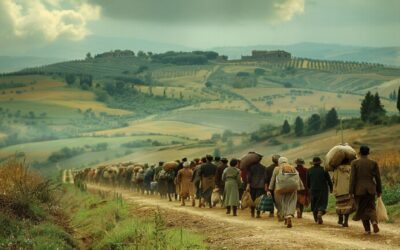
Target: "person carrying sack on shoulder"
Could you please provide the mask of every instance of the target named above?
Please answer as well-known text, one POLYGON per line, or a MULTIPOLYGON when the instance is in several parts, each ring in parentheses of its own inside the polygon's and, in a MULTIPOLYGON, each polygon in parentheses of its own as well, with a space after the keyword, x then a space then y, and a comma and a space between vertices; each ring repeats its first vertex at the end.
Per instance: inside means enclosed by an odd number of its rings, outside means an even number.
POLYGON ((371 222, 372 224, 374 233, 378 233, 379 231, 375 201, 375 197, 380 197, 382 193, 382 187, 380 173, 378 165, 375 161, 368 159, 369 152, 370 150, 368 146, 361 146, 359 151, 360 157, 359 159, 353 161, 351 165, 350 188, 350 194, 354 196, 357 206, 356 213, 353 218, 354 221, 362 220, 366 235, 371 233, 371 222))

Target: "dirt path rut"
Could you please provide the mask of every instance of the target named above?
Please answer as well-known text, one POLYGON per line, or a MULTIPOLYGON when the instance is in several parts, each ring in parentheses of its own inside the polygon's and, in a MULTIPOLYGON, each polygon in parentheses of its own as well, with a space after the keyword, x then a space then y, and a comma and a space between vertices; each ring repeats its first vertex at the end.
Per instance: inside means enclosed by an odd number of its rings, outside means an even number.
POLYGON ((123 198, 129 203, 135 204, 135 213, 146 215, 157 207, 162 211, 169 225, 187 228, 205 235, 210 245, 227 249, 333 249, 400 249, 400 228, 394 224, 380 224, 381 230, 380 234, 364 235, 361 223, 350 221, 350 228, 343 228, 337 225, 335 216, 324 215, 324 225, 315 225, 310 214, 306 213, 303 219, 293 219, 293 228, 289 229, 277 222, 276 218, 269 218, 264 214, 261 219, 251 218, 249 210, 238 211, 238 217, 226 215, 224 210, 218 206, 212 209, 187 206, 183 207, 177 202, 169 202, 156 196, 141 195, 128 190, 101 186, 87 185, 91 189, 96 189, 105 191, 122 193, 123 198))

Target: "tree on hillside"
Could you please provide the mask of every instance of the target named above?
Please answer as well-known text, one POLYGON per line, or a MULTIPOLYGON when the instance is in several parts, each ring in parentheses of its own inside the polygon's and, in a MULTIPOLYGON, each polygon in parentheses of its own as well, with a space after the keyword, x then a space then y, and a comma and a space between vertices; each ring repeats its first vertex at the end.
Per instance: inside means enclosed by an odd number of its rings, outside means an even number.
POLYGON ((372 107, 373 97, 371 93, 371 92, 368 91, 363 100, 361 104, 360 112, 361 114, 361 120, 365 122, 367 122, 370 114, 372 110, 372 107))
POLYGON ((332 108, 326 115, 325 128, 332 128, 339 124, 339 121, 337 112, 335 108, 332 108))
POLYGON ((321 126, 321 118, 319 114, 313 114, 307 121, 307 131, 310 133, 316 133, 320 130, 321 126))
POLYGON ((400 113, 400 85, 399 87, 397 97, 397 108, 399 111, 400 113))
POLYGON ((291 129, 291 128, 287 120, 285 120, 283 124, 281 132, 282 134, 286 134, 290 133, 291 129))
POLYGON ((365 122, 371 122, 375 123, 380 121, 380 118, 386 114, 386 109, 385 111, 384 107, 381 102, 379 94, 377 92, 374 96, 369 92, 368 91, 364 99, 361 104, 361 119, 365 122))
POLYGON ((212 87, 212 83, 209 81, 208 80, 205 84, 206 88, 211 88, 212 87))
POLYGON ((294 129, 296 136, 302 136, 304 131, 304 123, 302 118, 298 116, 295 121, 294 127, 295 127, 294 129))
POLYGON ((86 60, 88 60, 92 59, 92 57, 90 52, 89 51, 86 55, 86 60))
POLYGON ((68 85, 70 85, 74 84, 76 80, 76 76, 72 74, 68 74, 65 76, 65 80, 68 85))

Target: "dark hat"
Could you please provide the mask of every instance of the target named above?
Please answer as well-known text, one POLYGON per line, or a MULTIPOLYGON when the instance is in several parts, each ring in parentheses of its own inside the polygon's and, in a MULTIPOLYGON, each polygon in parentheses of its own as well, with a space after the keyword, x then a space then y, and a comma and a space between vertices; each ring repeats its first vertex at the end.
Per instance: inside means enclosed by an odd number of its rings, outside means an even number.
POLYGON ((305 163, 304 159, 300 158, 297 158, 295 162, 295 163, 299 165, 304 164, 305 164, 305 163))
POLYGON ((240 162, 236 159, 234 157, 232 160, 231 158, 230 165, 232 167, 238 166, 236 165, 240 162))
POLYGON ((227 162, 228 164, 228 159, 226 158, 222 158, 221 161, 222 162, 226 164, 227 162))
POLYGON ((161 166, 165 163, 162 161, 160 161, 159 164, 161 166))
POLYGON ((221 159, 221 157, 219 156, 215 156, 214 159, 216 161, 220 161, 221 159))
POLYGON ((312 161, 313 164, 321 164, 322 162, 321 158, 319 157, 314 157, 312 161))
POLYGON ((206 160, 211 162, 214 158, 213 157, 212 155, 206 155, 206 160))
POLYGON ((183 162, 186 162, 187 160, 186 156, 185 158, 182 159, 183 162))
POLYGON ((368 146, 364 145, 363 144, 360 148, 360 150, 359 150, 361 155, 369 155, 370 148, 368 146))

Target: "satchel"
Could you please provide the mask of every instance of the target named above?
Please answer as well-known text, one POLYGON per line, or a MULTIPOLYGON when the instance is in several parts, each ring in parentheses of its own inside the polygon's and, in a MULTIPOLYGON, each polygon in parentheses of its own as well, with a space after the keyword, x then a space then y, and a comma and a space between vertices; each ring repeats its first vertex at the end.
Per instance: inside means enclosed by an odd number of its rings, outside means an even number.
POLYGON ((299 175, 296 173, 284 173, 281 169, 276 177, 276 189, 275 187, 276 192, 281 193, 288 193, 292 192, 297 191, 297 190, 299 186, 299 180, 300 182, 299 175))
POLYGON ((266 211, 273 212, 274 210, 274 205, 273 201, 272 196, 269 196, 265 194, 257 198, 255 203, 256 205, 256 209, 259 211, 265 212, 266 211))
POLYGON ((249 192, 247 191, 245 191, 242 196, 241 203, 241 208, 243 209, 247 209, 245 208, 249 207, 253 206, 254 203, 249 192))

